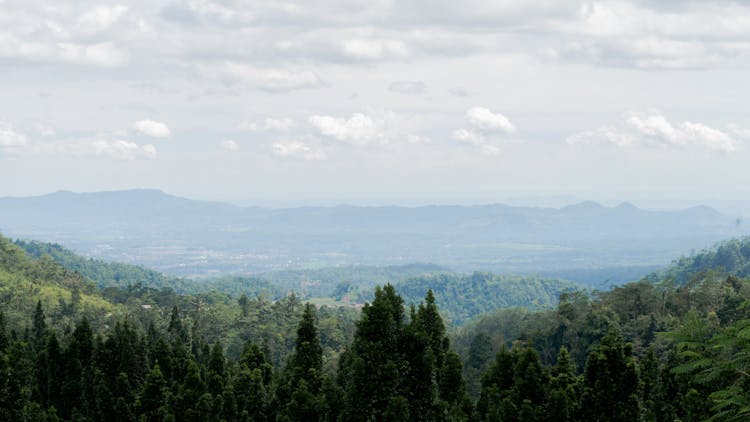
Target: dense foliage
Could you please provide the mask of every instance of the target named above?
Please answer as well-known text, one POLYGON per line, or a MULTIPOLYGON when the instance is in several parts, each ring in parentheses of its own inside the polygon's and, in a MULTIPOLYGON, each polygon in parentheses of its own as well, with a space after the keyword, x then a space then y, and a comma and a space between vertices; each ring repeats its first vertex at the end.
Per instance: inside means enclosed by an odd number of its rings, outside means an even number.
POLYGON ((168 288, 182 294, 192 294, 214 290, 237 295, 244 294, 254 296, 262 295, 271 298, 278 298, 283 296, 283 291, 267 281, 252 277, 223 277, 202 281, 196 281, 180 277, 168 276, 154 270, 135 265, 111 262, 107 262, 97 259, 83 257, 57 244, 32 241, 15 240, 15 244, 24 250, 32 257, 40 258, 46 256, 68 270, 77 272, 101 287, 127 288, 129 286, 140 286, 157 289, 168 288))
POLYGON ((677 284, 684 284, 689 282, 695 275, 707 270, 715 270, 744 278, 750 277, 750 237, 726 240, 720 243, 713 248, 701 251, 679 259, 673 262, 667 269, 653 273, 648 277, 653 280, 669 280, 677 284))
MULTIPOLYGON (((110 334, 117 322, 126 320, 134 327, 145 331, 152 325, 162 330, 168 326, 171 308, 179 307, 182 322, 191 334, 211 343, 221 341, 229 356, 235 358, 241 355, 245 341, 252 338, 264 344, 269 353, 269 359, 276 365, 280 364, 293 349, 295 327, 305 307, 299 297, 292 294, 273 301, 263 296, 233 295, 216 291, 193 294, 179 294, 167 287, 158 289, 144 286, 140 283, 122 288, 110 287, 99 289, 79 273, 64 268, 46 254, 34 259, 7 239, 0 236, 0 300, 9 328, 22 332, 38 301, 42 302, 50 329, 59 334, 69 330, 82 316, 86 316, 95 332, 105 335, 110 334)), ((321 307, 319 314, 320 330, 325 364, 330 367, 353 336, 353 323, 357 313, 353 308, 339 307, 321 307)))
POLYGON ((644 280, 589 295, 579 291, 562 293, 558 307, 549 310, 507 309, 483 316, 462 327, 450 340, 438 306, 440 296, 429 289, 419 305, 408 307, 393 285, 376 288, 371 302, 365 305, 356 323, 351 312, 304 304, 293 294, 274 302, 242 296, 237 300, 225 294, 178 295, 171 291, 137 287, 106 296, 80 274, 64 269, 47 257, 31 258, 10 241, 0 238, 0 420, 229 421, 251 420, 304 421, 370 420, 485 421, 653 421, 696 420, 741 421, 750 419, 750 293, 750 281, 719 270, 701 269, 680 285, 671 278, 644 280))
POLYGON ((446 317, 454 324, 459 325, 480 314, 503 308, 522 307, 533 309, 554 308, 561 293, 581 288, 576 284, 565 280, 547 279, 529 275, 500 275, 478 272, 468 275, 462 275, 446 273, 412 278, 395 284, 395 288, 407 303, 418 303, 425 295, 428 290, 432 290, 437 298, 437 302, 446 317))

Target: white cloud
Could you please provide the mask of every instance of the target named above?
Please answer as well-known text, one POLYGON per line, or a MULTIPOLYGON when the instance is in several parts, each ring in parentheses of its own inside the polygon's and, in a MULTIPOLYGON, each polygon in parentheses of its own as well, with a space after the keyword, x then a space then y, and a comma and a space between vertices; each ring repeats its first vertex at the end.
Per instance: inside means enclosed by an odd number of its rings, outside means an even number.
POLYGON ((141 150, 142 150, 146 158, 155 158, 157 155, 157 151, 154 145, 152 144, 148 144, 141 146, 141 150))
POLYGON ((293 119, 286 117, 277 118, 267 117, 262 123, 246 120, 240 123, 240 128, 244 130, 257 131, 288 131, 295 127, 295 123, 293 119))
POLYGON ((406 139, 408 143, 417 145, 420 144, 428 144, 432 142, 430 138, 413 134, 408 134, 406 139))
POLYGON ((0 122, 0 148, 22 147, 22 146, 26 145, 27 141, 25 134, 18 132, 14 130, 13 126, 8 123, 0 122))
POLYGON ((580 132, 569 136, 566 140, 567 143, 572 145, 583 144, 594 144, 602 142, 609 143, 619 146, 629 146, 634 143, 634 139, 632 135, 620 131, 616 128, 611 126, 603 126, 598 129, 580 132))
POLYGON ((484 144, 486 142, 486 138, 482 135, 473 130, 469 129, 458 129, 454 131, 454 137, 460 141, 469 144, 477 146, 484 144))
POLYGON ((359 60, 403 59, 409 57, 409 52, 404 42, 398 40, 382 39, 351 39, 343 42, 341 45, 343 53, 348 57, 359 60))
POLYGON ((164 123, 148 119, 144 119, 134 123, 134 128, 139 132, 150 137, 157 138, 164 138, 169 137, 171 133, 169 127, 164 123))
POLYGON ((105 42, 93 44, 84 44, 68 42, 64 42, 56 44, 59 50, 59 56, 65 61, 82 64, 89 64, 104 67, 115 67, 123 64, 127 62, 129 58, 128 54, 124 51, 117 47, 111 42, 105 42))
POLYGON ((38 124, 36 128, 39 134, 45 137, 47 137, 54 136, 56 133, 55 128, 49 125, 43 124, 38 124))
POLYGON ((204 72, 214 74, 226 83, 231 85, 236 84, 242 84, 253 88, 271 92, 277 92, 281 93, 304 89, 308 89, 322 87, 324 84, 320 77, 314 72, 309 70, 293 70, 274 68, 268 69, 264 69, 244 64, 232 62, 228 62, 217 69, 209 69, 204 72))
POLYGON ((114 24, 123 16, 128 12, 128 7, 123 5, 114 5, 112 6, 98 6, 85 12, 78 20, 79 25, 85 30, 96 31, 107 29, 114 24))
POLYGON ((311 146, 303 142, 295 141, 281 141, 273 144, 272 147, 272 151, 274 155, 279 157, 301 159, 307 161, 316 161, 325 159, 325 155, 323 151, 317 148, 311 146))
POLYGON ((467 110, 464 117, 471 128, 461 128, 454 131, 453 136, 461 143, 473 146, 478 147, 486 154, 497 154, 500 150, 498 144, 502 143, 507 134, 516 132, 516 127, 511 123, 509 119, 500 113, 495 113, 486 108, 480 107, 474 107, 467 110))
POLYGON ((106 140, 98 140, 90 144, 97 155, 105 155, 115 159, 130 160, 141 158, 150 159, 156 158, 157 152, 156 148, 151 144, 140 146, 134 142, 119 140, 110 141, 106 140))
POLYGON ((493 140, 478 132, 472 129, 459 129, 453 132, 454 137, 460 142, 469 145, 480 148, 483 153, 489 155, 493 155, 500 152, 499 146, 495 145, 493 140))
POLYGON ((411 81, 406 80, 402 81, 395 81, 388 86, 390 91, 402 94, 423 94, 426 90, 426 83, 419 81, 411 81))
POLYGON ((266 71, 262 78, 261 86, 264 90, 283 92, 297 89, 301 89, 319 87, 323 85, 321 80, 316 73, 309 71, 303 71, 299 72, 279 69, 266 71))
MULTIPOLYGON (((701 123, 686 121, 674 124, 661 114, 657 112, 640 113, 629 112, 624 115, 621 124, 601 127, 595 130, 576 133, 568 137, 566 141, 570 144, 612 144, 622 147, 637 146, 635 145, 702 149, 729 152, 735 151, 740 143, 740 139, 725 131, 720 130, 701 123)), ((735 127, 730 125, 730 131, 736 134, 740 132, 731 128, 735 127)))
POLYGON ((225 140, 221 142, 221 147, 224 149, 228 151, 236 151, 240 148, 237 142, 233 140, 225 140))
POLYGON ((349 119, 340 118, 324 115, 316 115, 310 116, 308 120, 310 124, 317 128, 322 135, 334 138, 340 141, 356 145, 363 145, 375 141, 379 136, 379 131, 375 121, 370 117, 361 113, 353 113, 349 119))
POLYGON ((466 118, 469 124, 478 129, 486 131, 499 131, 508 133, 512 133, 516 131, 515 126, 511 123, 507 117, 499 113, 492 113, 489 109, 481 107, 474 107, 466 111, 466 118))

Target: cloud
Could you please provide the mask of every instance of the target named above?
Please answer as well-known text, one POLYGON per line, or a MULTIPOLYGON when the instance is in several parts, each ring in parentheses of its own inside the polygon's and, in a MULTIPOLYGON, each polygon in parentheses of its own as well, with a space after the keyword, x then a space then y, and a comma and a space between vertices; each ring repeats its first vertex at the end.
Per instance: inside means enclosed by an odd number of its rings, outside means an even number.
POLYGON ((154 145, 148 144, 140 146, 134 142, 119 140, 110 141, 106 140, 99 140, 91 143, 92 150, 98 155, 105 155, 115 159, 130 160, 142 158, 147 159, 154 159, 157 155, 157 151, 154 145))
POLYGON ((351 39, 342 42, 341 47, 344 55, 350 58, 360 60, 406 59, 409 55, 409 51, 403 41, 387 39, 351 39))
POLYGON ((294 141, 281 141, 273 144, 272 147, 272 153, 276 156, 286 158, 292 158, 310 161, 325 160, 325 155, 323 151, 317 148, 312 147, 304 142, 294 141))
POLYGON ((408 134, 406 138, 408 143, 411 144, 417 145, 422 144, 428 144, 432 142, 430 138, 413 134, 408 134))
POLYGON ((455 139, 464 144, 478 147, 486 154, 497 154, 500 150, 498 144, 502 142, 504 137, 508 134, 516 132, 516 127, 511 123, 509 119, 500 113, 495 113, 486 108, 480 107, 474 107, 467 110, 465 114, 465 119, 470 127, 457 129, 452 133, 455 139))
MULTIPOLYGON (((340 63, 342 59, 371 62, 432 57, 518 54, 540 56, 546 60, 568 60, 597 65, 648 68, 687 68, 711 66, 747 66, 750 62, 750 8, 745 1, 696 2, 615 1, 513 0, 487 3, 476 0, 461 2, 415 0, 410 2, 375 1, 267 2, 200 0, 166 1, 147 7, 128 6, 129 2, 91 7, 68 3, 52 6, 43 2, 5 2, 0 24, 0 56, 30 60, 73 61, 100 66, 118 66, 132 58, 139 63, 158 64, 170 63, 211 66, 224 60, 273 68, 283 68, 291 63, 340 63)), ((284 90, 288 84, 272 84, 270 90, 284 90)), ((287 74, 279 79, 298 79, 287 74)))
POLYGON ((612 126, 603 126, 594 130, 584 131, 573 134, 566 139, 567 143, 572 145, 583 144, 610 143, 619 146, 631 146, 635 141, 634 137, 631 134, 625 133, 612 126))
POLYGON ((313 115, 308 118, 309 123, 313 125, 322 135, 330 137, 340 141, 356 145, 362 145, 370 143, 376 140, 379 136, 379 131, 375 121, 370 117, 361 113, 354 113, 348 119, 342 118, 337 118, 325 115, 313 115))
POLYGON ((65 61, 74 63, 87 64, 104 67, 115 67, 123 64, 127 62, 129 58, 127 53, 110 42, 105 42, 93 44, 83 44, 66 42, 57 44, 60 58, 65 61))
POLYGON ((236 151, 240 148, 237 142, 233 140, 225 140, 221 142, 221 147, 224 149, 228 151, 236 151))
POLYGON ((478 129, 488 131, 499 131, 508 133, 512 133, 517 130, 507 117, 499 113, 492 113, 489 109, 481 107, 474 107, 466 111, 466 118, 469 124, 478 129))
POLYGON ((18 132, 14 130, 13 126, 8 123, 0 122, 0 147, 17 147, 26 145, 27 141, 25 134, 18 132))
POLYGON ((111 6, 98 6, 89 10, 79 17, 78 24, 86 30, 93 31, 99 31, 109 28, 128 12, 128 7, 123 5, 115 5, 111 6))
POLYGON ((544 49, 547 56, 599 65, 651 69, 688 69, 726 66, 747 65, 750 52, 750 8, 740 2, 686 2, 665 6, 661 3, 646 1, 605 1, 581 3, 576 13, 545 28, 552 45, 558 45, 551 49, 544 49))
POLYGON ((295 123, 293 119, 286 117, 276 118, 266 117, 262 123, 259 123, 247 120, 240 123, 240 128, 244 130, 257 131, 288 131, 295 127, 295 123))
POLYGON ((735 126, 730 125, 730 131, 723 131, 701 123, 686 121, 678 123, 672 123, 664 116, 657 112, 640 113, 636 112, 627 112, 618 125, 603 126, 595 130, 579 132, 568 137, 566 141, 571 145, 580 144, 612 144, 620 147, 641 146, 652 146, 701 149, 729 152, 734 152, 740 143, 739 137, 732 136, 740 133, 735 126))
POLYGON ((402 94, 421 94, 426 92, 426 84, 420 81, 411 81, 405 80, 403 81, 398 81, 392 82, 389 86, 390 91, 402 94))
POLYGON ((499 147, 493 143, 493 140, 474 130, 470 129, 458 129, 454 131, 453 135, 459 142, 480 148, 482 152, 489 155, 493 155, 499 153, 500 151, 499 147))
POLYGON ((464 88, 460 87, 456 87, 449 89, 449 93, 454 96, 459 97, 465 97, 469 95, 468 91, 464 88))
POLYGON ((315 72, 307 70, 292 70, 276 68, 266 69, 258 68, 254 66, 232 62, 228 62, 217 69, 211 69, 206 72, 214 74, 224 82, 230 85, 234 85, 239 84, 269 92, 276 93, 282 93, 297 90, 317 88, 324 86, 324 84, 320 77, 315 72))
POLYGON ((45 137, 55 136, 56 132, 55 128, 49 125, 43 124, 37 124, 36 128, 39 134, 45 137))
POLYGON ((169 127, 164 123, 155 121, 148 119, 144 119, 134 123, 134 128, 139 132, 147 136, 155 138, 164 138, 169 137, 171 133, 169 127))

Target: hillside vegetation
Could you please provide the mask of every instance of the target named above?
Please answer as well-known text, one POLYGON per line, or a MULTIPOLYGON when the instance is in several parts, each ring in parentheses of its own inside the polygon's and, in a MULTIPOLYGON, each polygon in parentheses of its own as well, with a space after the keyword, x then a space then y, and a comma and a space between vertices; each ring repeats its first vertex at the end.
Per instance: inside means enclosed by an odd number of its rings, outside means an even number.
POLYGON ((681 285, 690 282, 693 277, 705 271, 716 271, 740 277, 750 277, 750 236, 722 242, 711 248, 681 258, 673 262, 669 267, 662 271, 658 271, 648 276, 652 280, 667 280, 681 285))
POLYGON ((460 325, 478 315, 498 309, 509 308, 548 309, 556 307, 560 293, 581 289, 576 283, 563 280, 541 278, 536 276, 500 275, 478 272, 469 275, 441 274, 412 278, 395 284, 396 291, 402 295, 406 303, 418 304, 431 289, 436 296, 437 303, 446 319, 456 325, 460 325))
MULTIPOLYGON (((726 269, 694 265, 688 283, 676 284, 671 276, 653 277, 591 294, 580 291, 563 292, 556 309, 505 309, 482 315, 449 334, 441 316, 438 296, 430 289, 416 306, 408 307, 393 285, 378 286, 361 312, 304 305, 294 294, 273 302, 216 292, 180 296, 171 290, 132 286, 119 292, 117 301, 112 300, 112 287, 102 290, 79 274, 63 268, 46 255, 34 258, 6 239, 0 237, 0 301, 0 419, 25 421, 140 420, 233 421, 441 420, 450 421, 574 421, 578 420, 645 421, 705 420, 741 422, 750 418, 750 381, 745 370, 750 363, 750 280, 727 273, 726 269)), ((493 285, 495 278, 477 273, 459 282, 493 285)), ((675 274, 681 268, 677 264, 661 274, 675 274)), ((719 256, 719 248, 704 255, 719 256)))

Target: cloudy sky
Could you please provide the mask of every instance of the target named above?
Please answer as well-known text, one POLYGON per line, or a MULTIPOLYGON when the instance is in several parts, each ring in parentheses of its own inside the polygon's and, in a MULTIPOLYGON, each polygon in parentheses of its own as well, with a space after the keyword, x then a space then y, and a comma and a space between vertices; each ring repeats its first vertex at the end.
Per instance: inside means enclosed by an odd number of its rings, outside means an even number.
POLYGON ((249 203, 384 202, 491 202, 516 196, 567 195, 597 199, 666 196, 672 198, 742 198, 750 193, 750 2, 514 0, 494 1, 351 0, 291 1, 191 0, 108 2, 0 0, 0 195, 29 195, 59 190, 88 191, 148 187, 197 198, 228 199, 249 203))

